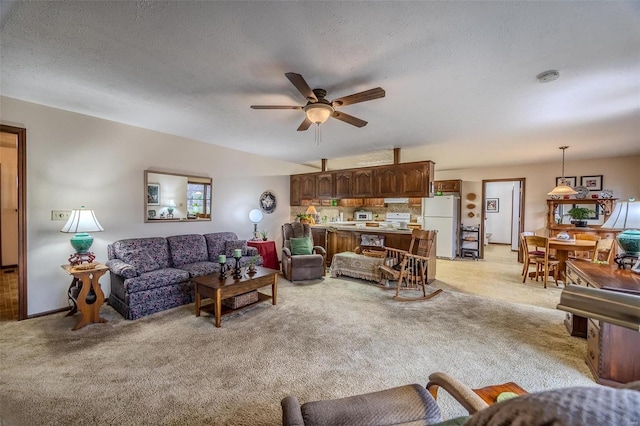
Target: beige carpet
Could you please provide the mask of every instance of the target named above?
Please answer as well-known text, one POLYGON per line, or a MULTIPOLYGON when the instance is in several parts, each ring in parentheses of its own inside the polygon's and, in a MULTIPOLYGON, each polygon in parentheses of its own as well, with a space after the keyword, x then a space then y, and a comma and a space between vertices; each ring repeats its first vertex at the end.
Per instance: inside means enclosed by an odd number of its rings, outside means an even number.
MULTIPOLYGON (((211 317, 194 317, 192 304, 134 321, 126 321, 106 305, 101 311, 110 323, 90 325, 74 333, 70 330, 77 320, 60 314, 18 322, 0 323, 0 416, 2 425, 62 424, 151 425, 275 425, 281 422, 279 400, 290 393, 303 401, 342 397, 409 383, 425 384, 431 371, 446 371, 474 387, 514 380, 529 391, 594 383, 583 361, 586 341, 568 336, 562 324, 563 313, 554 309, 489 299, 450 290, 428 301, 404 303, 391 300, 392 293, 354 279, 326 279, 322 282, 302 285, 280 281, 278 306, 263 303, 243 313, 223 318, 223 327, 216 330, 211 317)), ((448 397, 440 400, 446 419, 465 412, 448 397)), ((456 287, 444 271, 437 286, 456 287)), ((459 268, 476 267, 484 262, 455 261, 459 268)))

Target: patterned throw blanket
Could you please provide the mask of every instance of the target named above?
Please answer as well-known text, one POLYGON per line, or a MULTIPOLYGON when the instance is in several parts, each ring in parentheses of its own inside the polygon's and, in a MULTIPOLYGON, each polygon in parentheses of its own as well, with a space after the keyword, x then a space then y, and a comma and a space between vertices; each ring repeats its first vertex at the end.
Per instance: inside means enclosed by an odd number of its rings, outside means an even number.
POLYGON ((379 266, 383 263, 384 259, 379 257, 372 257, 354 253, 355 252, 344 252, 333 255, 330 271, 330 277, 337 277, 341 275, 372 281, 379 282, 381 278, 379 266))
POLYGON ((640 425, 640 381, 628 384, 625 389, 618 389, 602 386, 556 389, 522 396, 493 405, 471 416, 464 425, 516 425, 539 426, 581 426, 588 425, 635 426, 640 425))

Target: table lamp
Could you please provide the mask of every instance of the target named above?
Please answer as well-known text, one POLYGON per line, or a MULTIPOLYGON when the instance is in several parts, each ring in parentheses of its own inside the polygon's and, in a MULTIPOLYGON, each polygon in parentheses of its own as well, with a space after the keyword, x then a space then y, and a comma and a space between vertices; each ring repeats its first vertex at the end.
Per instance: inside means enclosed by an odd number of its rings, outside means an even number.
POLYGON ((74 236, 69 240, 76 252, 69 257, 69 263, 72 265, 77 265, 84 262, 94 262, 95 256, 89 251, 94 239, 88 232, 99 232, 104 230, 97 219, 93 210, 85 209, 83 205, 80 209, 76 209, 72 210, 70 217, 60 232, 69 233, 74 233, 74 236))
POLYGON ((168 215, 167 213, 167 218, 173 218, 174 216, 173 214, 174 208, 176 205, 175 201, 172 199, 170 199, 167 204, 167 209, 168 215))
POLYGON ((311 225, 315 225, 316 221, 317 211, 313 205, 310 205, 305 212, 305 214, 310 215, 311 218, 310 223, 311 225))
POLYGON ((250 220, 254 225, 253 237, 253 241, 257 241, 260 240, 260 236, 257 229, 258 223, 263 219, 263 215, 261 211, 258 209, 252 209, 249 213, 249 218, 250 220))
POLYGON ((637 260, 640 256, 640 202, 630 197, 628 201, 621 201, 616 204, 612 213, 607 220, 601 227, 601 229, 623 230, 623 232, 618 233, 616 237, 619 246, 624 252, 624 254, 617 254, 615 260, 619 267, 624 267, 626 259, 633 260, 637 260))

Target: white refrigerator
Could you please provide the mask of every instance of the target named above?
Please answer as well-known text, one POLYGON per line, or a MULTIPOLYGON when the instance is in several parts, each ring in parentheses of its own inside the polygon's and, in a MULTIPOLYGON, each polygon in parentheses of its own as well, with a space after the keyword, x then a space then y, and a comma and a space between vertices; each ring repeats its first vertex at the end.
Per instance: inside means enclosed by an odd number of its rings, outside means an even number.
POLYGON ((438 230, 437 237, 436 255, 438 258, 451 259, 455 259, 458 251, 458 247, 460 223, 459 213, 460 198, 451 194, 446 196, 436 196, 432 198, 423 198, 422 203, 422 229, 429 230, 438 230))

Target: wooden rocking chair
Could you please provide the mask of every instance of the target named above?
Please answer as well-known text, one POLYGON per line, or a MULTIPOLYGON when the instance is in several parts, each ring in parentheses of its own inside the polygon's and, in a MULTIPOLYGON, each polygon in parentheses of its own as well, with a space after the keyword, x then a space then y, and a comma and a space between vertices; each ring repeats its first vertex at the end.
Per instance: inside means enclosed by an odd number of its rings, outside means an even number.
POLYGON ((395 300, 404 301, 427 300, 440 293, 443 289, 438 289, 428 294, 425 287, 435 280, 435 262, 436 230, 421 230, 413 229, 411 243, 408 251, 385 247, 385 260, 380 269, 382 279, 397 281, 395 300), (416 297, 400 297, 400 290, 414 289, 422 288, 422 296, 416 297))

